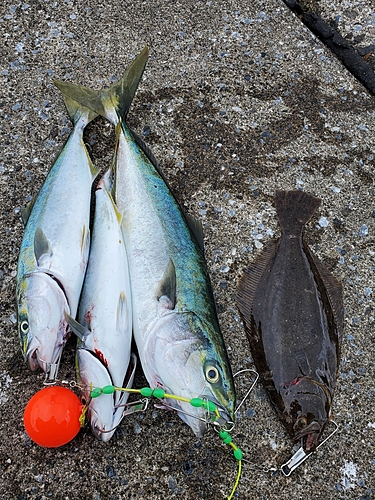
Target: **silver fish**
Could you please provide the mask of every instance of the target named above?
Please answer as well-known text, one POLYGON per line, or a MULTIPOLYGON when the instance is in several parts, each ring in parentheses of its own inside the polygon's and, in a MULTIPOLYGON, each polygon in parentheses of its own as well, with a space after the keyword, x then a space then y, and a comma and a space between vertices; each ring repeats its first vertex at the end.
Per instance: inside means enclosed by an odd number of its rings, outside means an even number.
MULTIPOLYGON (((119 387, 131 387, 136 367, 136 357, 131 355, 132 327, 131 292, 128 265, 124 241, 121 228, 121 217, 110 193, 113 174, 109 169, 98 185, 95 193, 96 201, 89 260, 78 311, 78 322, 68 317, 71 328, 79 337, 76 356, 78 381, 83 388, 83 397, 87 402, 90 398, 90 388, 112 385, 119 387)), ((88 416, 93 432, 98 439, 106 442, 111 438, 123 416, 124 406, 128 398, 128 393, 116 391, 112 394, 102 394, 98 397, 91 399, 88 409, 88 416)))
MULTIPOLYGON (((151 388, 161 387, 171 394, 189 399, 200 397, 217 403, 225 420, 234 419, 235 392, 232 375, 226 350, 220 330, 210 283, 202 248, 203 237, 201 224, 184 214, 171 192, 150 152, 130 130, 125 123, 126 113, 129 107, 127 85, 98 92, 77 86, 75 90, 59 88, 114 123, 117 131, 115 201, 123 217, 122 228, 128 255, 132 292, 133 316, 133 330, 142 366, 151 388)), ((198 436, 202 436, 205 429, 205 409, 194 408, 184 401, 164 399, 165 406, 173 407, 198 436)), ((141 75, 147 59, 146 48, 128 69, 128 75, 141 75)))
POLYGON ((34 203, 30 204, 23 212, 23 218, 26 226, 19 254, 17 280, 18 330, 23 354, 31 369, 35 370, 40 366, 53 380, 57 374, 63 347, 69 334, 68 325, 64 316, 64 310, 75 317, 88 258, 90 240, 89 225, 91 188, 97 172, 90 159, 83 141, 83 129, 97 114, 67 97, 65 102, 74 127, 62 151, 49 173, 34 203))

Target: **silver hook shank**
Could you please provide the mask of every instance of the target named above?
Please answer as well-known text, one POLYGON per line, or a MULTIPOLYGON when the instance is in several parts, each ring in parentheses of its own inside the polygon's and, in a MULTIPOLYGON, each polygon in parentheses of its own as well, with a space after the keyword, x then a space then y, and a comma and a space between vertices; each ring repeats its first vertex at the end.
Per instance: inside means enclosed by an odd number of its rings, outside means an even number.
MULTIPOLYGON (((281 466, 281 470, 286 477, 290 476, 292 472, 308 458, 313 454, 311 453, 306 453, 302 446, 301 446, 289 460, 281 466)), ((332 420, 331 421, 335 426, 335 428, 328 437, 327 437, 317 446, 316 451, 329 439, 338 431, 338 424, 332 420)))

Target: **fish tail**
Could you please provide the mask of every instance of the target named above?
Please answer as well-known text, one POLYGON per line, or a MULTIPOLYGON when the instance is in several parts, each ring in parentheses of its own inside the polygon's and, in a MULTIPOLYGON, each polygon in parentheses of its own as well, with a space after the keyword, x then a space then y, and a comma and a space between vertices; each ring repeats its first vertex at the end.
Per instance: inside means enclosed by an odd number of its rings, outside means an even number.
POLYGON ((108 88, 97 91, 83 86, 61 81, 54 81, 55 86, 63 93, 65 97, 93 111, 97 115, 101 115, 116 125, 120 118, 125 121, 126 117, 142 76, 148 57, 148 47, 146 46, 127 69, 120 81, 108 88))
MULTIPOLYGON (((87 118, 87 122, 86 124, 93 120, 98 114, 98 113, 91 109, 83 105, 79 102, 75 100, 67 93, 63 93, 64 101, 69 115, 73 123, 76 124, 79 119, 85 114, 87 118)), ((68 86, 72 84, 64 83, 68 86)), ((55 86, 59 88, 58 85, 55 86)), ((63 83, 65 82, 60 82, 63 83)))
POLYGON ((283 231, 300 231, 306 222, 310 219, 321 204, 321 199, 303 191, 297 190, 292 191, 277 191, 275 197, 275 205, 279 221, 283 231))

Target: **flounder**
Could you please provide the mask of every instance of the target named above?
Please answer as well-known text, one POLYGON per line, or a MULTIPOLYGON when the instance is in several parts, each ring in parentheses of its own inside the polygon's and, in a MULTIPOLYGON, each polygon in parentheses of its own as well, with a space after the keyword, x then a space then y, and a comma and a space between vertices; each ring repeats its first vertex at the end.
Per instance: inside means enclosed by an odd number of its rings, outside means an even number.
POLYGON ((303 440, 305 451, 310 452, 316 448, 325 425, 330 418, 332 401, 337 375, 343 326, 343 309, 342 286, 311 251, 303 238, 304 226, 321 204, 320 199, 302 191, 277 191, 275 197, 276 212, 282 229, 282 235, 278 241, 270 243, 264 251, 244 273, 238 285, 237 302, 249 341, 254 362, 270 400, 286 429, 294 441, 303 440))

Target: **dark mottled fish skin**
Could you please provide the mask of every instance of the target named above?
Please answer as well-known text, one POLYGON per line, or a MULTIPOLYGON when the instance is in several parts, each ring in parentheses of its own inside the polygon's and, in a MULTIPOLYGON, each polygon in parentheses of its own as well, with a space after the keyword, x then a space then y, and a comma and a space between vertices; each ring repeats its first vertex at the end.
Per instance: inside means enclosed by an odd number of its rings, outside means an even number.
POLYGON ((305 451, 313 451, 317 446, 324 427, 329 418, 336 381, 340 355, 340 347, 343 328, 343 310, 342 287, 311 251, 303 239, 303 227, 320 205, 320 199, 302 191, 277 191, 275 197, 276 212, 282 229, 282 236, 278 241, 271 243, 250 267, 244 273, 238 285, 237 302, 249 341, 255 365, 272 403, 286 429, 295 442, 306 436, 305 451))

